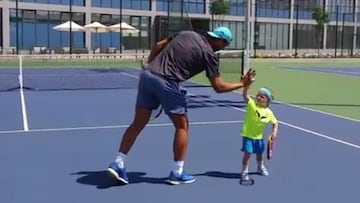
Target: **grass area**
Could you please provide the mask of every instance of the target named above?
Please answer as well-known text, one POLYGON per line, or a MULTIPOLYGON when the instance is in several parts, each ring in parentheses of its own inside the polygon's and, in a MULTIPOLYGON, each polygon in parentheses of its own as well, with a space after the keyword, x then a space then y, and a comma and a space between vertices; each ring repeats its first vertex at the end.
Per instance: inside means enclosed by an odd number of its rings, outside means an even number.
MULTIPOLYGON (((360 71, 360 59, 252 59, 250 62, 251 66, 257 70, 257 74, 256 81, 251 89, 251 93, 255 94, 258 88, 265 86, 272 88, 276 93, 276 100, 332 113, 360 120, 360 92, 358 88, 360 85, 360 77, 356 76, 343 75, 287 69, 281 69, 278 67, 359 67, 360 71)), ((238 80, 238 75, 232 74, 223 74, 224 78, 231 81, 238 80)), ((203 75, 199 75, 193 79, 195 81, 208 84, 207 80, 203 75)))

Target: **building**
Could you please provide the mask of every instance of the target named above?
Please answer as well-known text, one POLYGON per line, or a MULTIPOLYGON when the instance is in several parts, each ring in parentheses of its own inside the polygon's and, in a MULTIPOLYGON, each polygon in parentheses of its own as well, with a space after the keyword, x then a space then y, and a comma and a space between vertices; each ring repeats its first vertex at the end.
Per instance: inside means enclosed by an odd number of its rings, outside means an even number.
MULTIPOLYGON (((108 25, 124 21, 142 31, 137 34, 124 34, 120 38, 120 34, 115 32, 98 34, 87 32, 72 32, 71 48, 90 52, 98 48, 108 49, 110 47, 119 50, 149 49, 154 42, 167 35, 169 30, 166 23, 168 15, 172 16, 179 15, 172 10, 184 11, 182 16, 190 24, 194 30, 203 31, 219 24, 228 25, 232 30, 235 37, 229 48, 234 49, 244 48, 244 25, 247 4, 245 0, 227 0, 231 5, 230 14, 225 16, 212 16, 209 12, 209 6, 212 0, 170 0, 171 4, 167 4, 169 0, 17 0, 1 0, 0 5, 0 26, 1 30, 0 39, 0 46, 3 53, 14 53, 17 47, 20 52, 30 52, 36 47, 43 47, 47 50, 56 50, 70 46, 70 33, 55 31, 52 27, 66 21, 70 20, 70 10, 72 14, 71 19, 82 26, 95 21, 108 25)), ((251 48, 257 50, 261 49, 270 50, 315 49, 328 49, 341 48, 345 50, 353 50, 360 47, 359 28, 356 23, 360 17, 359 12, 360 0, 251 0, 252 7, 250 21, 252 26, 251 48), (330 12, 331 22, 324 26, 325 32, 320 34, 320 39, 316 37, 316 22, 312 20, 311 11, 316 5, 325 8, 330 12)))

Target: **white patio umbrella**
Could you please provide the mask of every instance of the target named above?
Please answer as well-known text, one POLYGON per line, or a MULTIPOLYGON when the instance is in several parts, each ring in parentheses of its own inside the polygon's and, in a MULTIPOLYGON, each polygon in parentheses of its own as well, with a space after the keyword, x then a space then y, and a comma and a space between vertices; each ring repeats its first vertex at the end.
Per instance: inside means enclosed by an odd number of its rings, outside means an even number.
MULTIPOLYGON (((98 22, 92 22, 92 23, 85 25, 84 28, 86 30, 88 30, 92 32, 96 33, 96 35, 97 35, 99 34, 97 33, 102 33, 109 32, 108 26, 102 24, 98 22)), ((97 36, 98 39, 99 42, 100 40, 100 48, 101 46, 101 41, 99 37, 100 36, 97 36)))
MULTIPOLYGON (((109 30, 113 32, 118 32, 120 33, 121 31, 121 39, 122 37, 122 35, 125 34, 134 33, 138 33, 139 31, 139 30, 132 26, 124 22, 123 22, 109 26, 109 30)), ((122 41, 122 39, 120 40, 122 41)))
POLYGON ((83 27, 76 23, 72 21, 68 21, 66 22, 53 27, 54 30, 62 31, 66 31, 70 32, 70 27, 72 32, 81 32, 85 31, 83 27))
POLYGON ((92 31, 90 32, 100 33, 109 32, 108 26, 102 24, 98 22, 94 22, 86 25, 84 25, 84 29, 87 30, 92 31))
POLYGON ((121 31, 123 33, 134 33, 139 32, 139 30, 132 26, 124 22, 123 22, 109 26, 109 30, 113 32, 119 32, 121 31))
POLYGON ((52 29, 59 31, 63 31, 70 32, 71 30, 70 37, 70 55, 72 52, 72 37, 71 37, 73 33, 71 32, 83 32, 85 31, 83 27, 76 23, 72 21, 68 21, 66 22, 53 27, 52 29))

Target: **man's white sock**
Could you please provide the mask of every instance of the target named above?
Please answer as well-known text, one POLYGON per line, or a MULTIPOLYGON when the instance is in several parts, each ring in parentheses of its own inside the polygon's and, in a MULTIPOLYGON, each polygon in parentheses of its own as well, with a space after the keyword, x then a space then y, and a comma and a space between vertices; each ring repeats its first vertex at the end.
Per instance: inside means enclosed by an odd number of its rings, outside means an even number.
POLYGON ((126 155, 120 152, 119 151, 116 155, 115 162, 120 168, 124 168, 125 166, 126 155))
POLYGON ((173 172, 176 173, 174 174, 178 176, 182 174, 184 165, 184 161, 175 161, 173 165, 173 172))

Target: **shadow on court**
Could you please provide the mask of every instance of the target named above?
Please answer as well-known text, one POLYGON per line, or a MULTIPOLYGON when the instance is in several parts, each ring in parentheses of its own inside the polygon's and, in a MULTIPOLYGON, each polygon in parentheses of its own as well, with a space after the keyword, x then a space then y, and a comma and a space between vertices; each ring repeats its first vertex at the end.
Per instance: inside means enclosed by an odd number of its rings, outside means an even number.
MULTIPOLYGON (((107 171, 103 170, 104 171, 82 171, 70 174, 73 175, 77 175, 81 176, 76 181, 81 184, 88 185, 96 186, 96 188, 101 189, 106 189, 112 187, 114 187, 123 186, 127 184, 122 184, 109 175, 107 171)), ((167 185, 168 183, 165 182, 166 178, 162 178, 146 177, 146 173, 142 172, 128 172, 128 177, 131 185, 132 184, 142 183, 155 184, 163 184, 167 185)))
MULTIPOLYGON (((109 175, 107 171, 103 170, 104 171, 82 171, 70 174, 75 175, 81 176, 76 181, 81 184, 94 186, 98 189, 107 189, 113 187, 119 187, 127 185, 119 182, 109 175)), ((130 183, 129 184, 147 183, 148 184, 157 184, 170 185, 166 181, 166 177, 160 178, 151 177, 147 177, 145 172, 128 172, 128 175, 130 183)), ((230 179, 238 179, 240 183, 241 173, 232 173, 216 171, 210 171, 204 173, 196 174, 192 174, 195 176, 203 176, 219 178, 230 179)), ((255 171, 248 174, 251 176, 258 175, 255 171)), ((250 186, 255 183, 253 179, 252 178, 250 186)))
MULTIPOLYGON (((209 171, 204 173, 198 174, 194 174, 194 176, 204 176, 220 178, 231 179, 240 179, 241 175, 240 173, 233 173, 217 171, 209 171)), ((254 172, 250 172, 249 175, 258 175, 258 173, 254 172)))
POLYGON ((203 176, 219 178, 230 179, 235 179, 239 180, 239 184, 245 186, 252 186, 255 184, 255 180, 253 178, 254 175, 260 175, 256 172, 249 172, 250 180, 241 180, 241 174, 239 173, 234 173, 215 171, 211 171, 200 174, 194 174, 194 176, 203 176))

